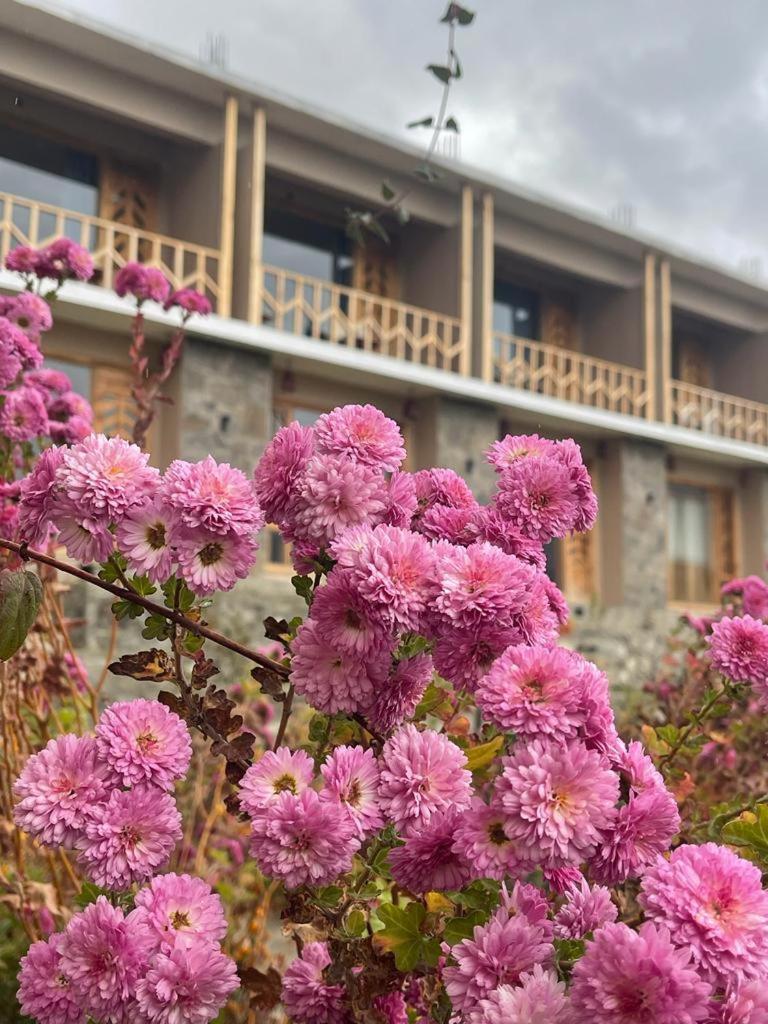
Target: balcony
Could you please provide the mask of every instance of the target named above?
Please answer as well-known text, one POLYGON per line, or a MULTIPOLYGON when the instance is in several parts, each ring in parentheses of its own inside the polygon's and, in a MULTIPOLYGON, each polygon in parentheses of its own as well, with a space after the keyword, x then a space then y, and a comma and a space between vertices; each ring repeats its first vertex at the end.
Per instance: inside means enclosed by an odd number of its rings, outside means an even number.
POLYGON ((63 235, 85 247, 93 257, 95 266, 94 283, 111 289, 117 271, 129 261, 138 261, 161 269, 175 289, 187 287, 196 289, 207 296, 217 311, 230 283, 223 280, 221 252, 216 249, 187 242, 134 227, 0 192, 0 260, 4 260, 9 251, 19 245, 41 247, 63 235))
POLYGON ((703 432, 708 434, 763 446, 768 445, 768 405, 673 379, 668 383, 667 420, 672 424, 703 432))
POLYGON ((564 401, 638 417, 649 417, 650 398, 645 371, 566 349, 550 344, 520 338, 494 331, 489 372, 490 379, 500 384, 564 401))
POLYGON ((438 313, 357 289, 270 266, 261 265, 261 322, 275 328, 330 344, 405 360, 420 365, 466 375, 469 371, 469 340, 465 337, 459 318, 438 313))

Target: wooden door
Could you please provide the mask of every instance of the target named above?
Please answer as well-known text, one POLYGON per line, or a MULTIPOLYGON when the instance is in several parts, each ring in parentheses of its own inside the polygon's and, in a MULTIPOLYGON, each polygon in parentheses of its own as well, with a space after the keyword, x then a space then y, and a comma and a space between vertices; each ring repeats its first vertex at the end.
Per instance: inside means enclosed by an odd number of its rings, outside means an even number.
MULTIPOLYGON (((119 224, 124 224, 143 232, 156 233, 158 225, 158 198, 156 181, 149 172, 135 166, 110 160, 103 160, 101 165, 100 188, 100 217, 119 224)), ((151 239, 139 236, 132 247, 130 236, 118 234, 115 239, 115 248, 123 262, 133 258, 145 263, 151 259, 152 244, 151 239)))

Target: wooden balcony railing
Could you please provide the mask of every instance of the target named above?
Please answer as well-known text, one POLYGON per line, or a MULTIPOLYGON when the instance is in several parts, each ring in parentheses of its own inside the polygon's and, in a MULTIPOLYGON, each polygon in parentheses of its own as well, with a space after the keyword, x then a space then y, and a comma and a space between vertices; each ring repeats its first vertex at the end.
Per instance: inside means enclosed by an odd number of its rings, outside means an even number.
POLYGON ((768 405, 726 394, 707 388, 672 380, 668 383, 668 419, 670 423, 718 436, 768 446, 768 405))
POLYGON ((579 353, 548 344, 499 333, 493 335, 490 374, 495 382, 546 396, 610 411, 641 417, 648 416, 649 394, 645 371, 579 353))
POLYGON ((192 287, 205 294, 216 310, 230 283, 220 280, 220 251, 133 227, 0 192, 0 259, 4 260, 9 251, 19 245, 42 246, 63 235, 85 247, 93 257, 96 271, 92 282, 111 288, 117 271, 129 261, 137 261, 157 267, 165 273, 174 288, 192 287))
POLYGON ((348 287, 264 265, 261 269, 261 298, 262 322, 276 328, 331 344, 402 359, 422 365, 465 374, 469 372, 469 344, 462 331, 459 319, 348 287))

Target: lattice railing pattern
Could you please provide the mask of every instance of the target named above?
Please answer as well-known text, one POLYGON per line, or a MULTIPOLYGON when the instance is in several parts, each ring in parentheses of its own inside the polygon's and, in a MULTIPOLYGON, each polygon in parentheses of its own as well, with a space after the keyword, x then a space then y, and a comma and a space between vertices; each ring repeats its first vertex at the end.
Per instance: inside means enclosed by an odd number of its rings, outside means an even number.
POLYGON ((669 386, 668 410, 671 423, 709 434, 760 445, 768 445, 768 405, 726 394, 707 388, 671 379, 669 386))
POLYGON ((496 332, 493 337, 491 368, 492 378, 495 382, 545 396, 615 412, 642 417, 647 415, 649 395, 645 371, 543 343, 496 332))
POLYGON ((111 288, 117 271, 129 261, 137 261, 158 267, 165 273, 174 288, 192 287, 205 294, 216 308, 222 292, 220 277, 220 252, 215 249, 182 241, 152 232, 0 192, 0 259, 4 259, 9 251, 19 245, 42 246, 64 235, 87 248, 93 257, 96 270, 93 282, 111 288))
POLYGON ((264 265, 261 274, 262 322, 282 330, 332 344, 397 358, 422 365, 459 373, 463 371, 466 340, 463 336, 459 319, 348 287, 264 265))

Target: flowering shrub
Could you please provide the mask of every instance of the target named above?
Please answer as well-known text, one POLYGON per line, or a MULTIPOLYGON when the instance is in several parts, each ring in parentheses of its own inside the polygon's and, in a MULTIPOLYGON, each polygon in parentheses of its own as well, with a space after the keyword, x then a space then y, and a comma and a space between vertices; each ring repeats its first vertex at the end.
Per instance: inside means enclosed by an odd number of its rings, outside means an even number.
MULTIPOLYGON (((598 505, 577 444, 531 436, 503 438, 486 453, 498 479, 490 504, 479 504, 462 478, 446 468, 403 472, 405 451, 398 426, 372 406, 346 406, 320 417, 315 427, 285 426, 272 440, 251 477, 211 458, 156 471, 138 445, 94 434, 44 451, 19 485, 19 541, 0 540, 5 551, 78 576, 114 595, 114 616, 141 620, 144 638, 160 645, 125 656, 110 666, 115 674, 172 685, 157 696, 112 704, 91 732, 59 733, 29 758, 14 785, 16 825, 45 849, 65 850, 87 881, 65 928, 32 945, 20 967, 21 1008, 42 1024, 79 1021, 199 1024, 213 1019, 239 984, 248 990, 254 1013, 282 1006, 296 1024, 427 1021, 632 1024, 759 1023, 768 1011, 768 899, 758 867, 725 845, 677 841, 681 821, 671 782, 695 732, 719 700, 752 687, 760 701, 768 678, 768 625, 740 616, 713 628, 708 658, 718 694, 652 751, 618 737, 606 677, 582 656, 557 645, 567 603, 545 573, 544 543, 594 525, 598 505), (221 947, 227 927, 221 902, 203 878, 167 870, 184 825, 175 797, 192 753, 193 729, 225 763, 229 810, 249 825, 251 857, 262 874, 281 888, 284 931, 296 939, 298 955, 283 972, 238 968, 221 947), (270 656, 219 633, 205 620, 211 600, 249 574, 265 519, 291 544, 295 589, 308 605, 305 618, 265 621, 270 656), (270 750, 244 725, 229 694, 212 682, 216 644, 247 658, 253 678, 282 711, 270 750), (314 710, 303 743, 285 742, 298 696, 314 710), (98 564, 97 574, 60 562, 44 550, 54 536, 75 561, 98 564)), ((119 286, 142 302, 169 298, 155 276, 127 268, 119 286)), ((29 613, 11 609, 14 635, 29 625, 29 613)), ((751 857, 759 842, 742 829, 741 844, 751 857)))

